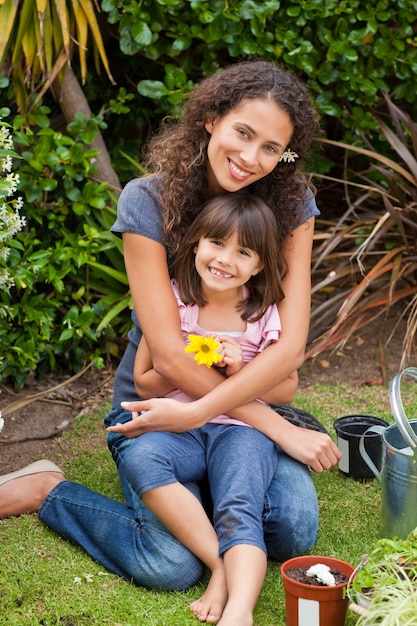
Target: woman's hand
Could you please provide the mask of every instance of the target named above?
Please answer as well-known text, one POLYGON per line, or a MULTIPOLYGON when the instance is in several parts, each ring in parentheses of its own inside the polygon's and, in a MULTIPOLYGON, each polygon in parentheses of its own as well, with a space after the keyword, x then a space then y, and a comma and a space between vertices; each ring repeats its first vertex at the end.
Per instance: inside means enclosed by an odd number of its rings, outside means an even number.
POLYGON ((279 442, 280 447, 290 456, 309 466, 315 473, 320 473, 335 466, 342 456, 341 452, 329 435, 315 431, 299 427, 289 423, 285 419, 285 426, 281 430, 279 442))
POLYGON ((153 399, 131 402, 123 402, 122 407, 127 411, 132 412, 132 421, 108 427, 108 432, 122 433, 128 438, 135 438, 147 432, 159 431, 180 432, 194 429, 199 427, 206 423, 206 419, 202 418, 198 411, 195 410, 195 403, 183 403, 173 399, 167 398, 153 398, 153 399))

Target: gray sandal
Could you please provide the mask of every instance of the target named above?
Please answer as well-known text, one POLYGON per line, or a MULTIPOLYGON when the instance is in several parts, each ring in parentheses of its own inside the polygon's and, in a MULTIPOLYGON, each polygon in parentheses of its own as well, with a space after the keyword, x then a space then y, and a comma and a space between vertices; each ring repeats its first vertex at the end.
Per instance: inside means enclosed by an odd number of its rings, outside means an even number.
POLYGON ((324 433, 330 436, 328 431, 326 429, 320 422, 320 421, 311 414, 298 408, 287 405, 270 404, 271 408, 278 413, 288 421, 294 425, 304 428, 324 433))
POLYGON ((63 475, 63 471, 57 466, 49 460, 41 460, 33 463, 21 469, 11 473, 0 476, 0 486, 4 485, 4 484, 17 478, 29 475, 34 474, 45 472, 57 472, 63 475))

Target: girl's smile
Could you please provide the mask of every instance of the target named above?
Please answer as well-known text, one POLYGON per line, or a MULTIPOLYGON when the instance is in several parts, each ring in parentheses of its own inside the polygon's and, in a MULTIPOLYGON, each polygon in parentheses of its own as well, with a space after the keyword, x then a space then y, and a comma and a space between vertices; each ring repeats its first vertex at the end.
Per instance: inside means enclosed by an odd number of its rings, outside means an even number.
POLYGON ((209 190, 212 195, 223 191, 235 191, 256 181, 272 172, 275 168, 281 155, 289 143, 293 132, 293 127, 288 114, 277 106, 275 102, 267 99, 246 99, 237 107, 225 115, 206 122, 205 127, 211 135, 208 146, 208 162, 209 190))
POLYGON ((209 266, 209 268, 208 268, 211 274, 220 278, 231 278, 233 274, 229 274, 222 271, 213 267, 209 266))

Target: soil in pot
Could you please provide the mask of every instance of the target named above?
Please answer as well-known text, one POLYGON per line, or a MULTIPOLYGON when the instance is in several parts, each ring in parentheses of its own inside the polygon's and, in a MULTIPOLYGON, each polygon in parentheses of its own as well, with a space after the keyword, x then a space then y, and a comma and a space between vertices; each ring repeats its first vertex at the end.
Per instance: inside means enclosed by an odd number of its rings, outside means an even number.
MULTIPOLYGON (((309 567, 296 567, 289 569, 285 572, 287 576, 296 581, 307 585, 322 586, 326 586, 321 581, 317 580, 317 578, 306 575, 309 567)), ((336 585, 348 583, 349 578, 337 569, 332 567, 329 572, 334 576, 336 585)))

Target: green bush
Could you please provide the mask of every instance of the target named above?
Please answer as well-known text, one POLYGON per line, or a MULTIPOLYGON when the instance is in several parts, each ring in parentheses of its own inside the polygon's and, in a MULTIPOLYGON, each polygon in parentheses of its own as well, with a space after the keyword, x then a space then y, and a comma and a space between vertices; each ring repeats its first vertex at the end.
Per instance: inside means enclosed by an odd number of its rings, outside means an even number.
POLYGON ((14 144, 21 156, 19 194, 23 196, 26 227, 11 241, 8 265, 16 286, 0 293, 0 337, 2 348, 0 359, 0 378, 12 380, 16 388, 23 386, 29 373, 40 375, 62 368, 77 372, 86 361, 95 360, 100 367, 106 354, 118 352, 115 331, 108 321, 121 322, 119 310, 127 309, 129 298, 120 241, 108 231, 116 215, 115 200, 107 185, 96 181, 94 163, 96 152, 88 148, 99 126, 104 124, 100 117, 87 120, 80 114, 68 127, 66 135, 49 127, 49 108, 38 107, 31 120, 37 131, 33 131, 19 115, 14 118, 14 144))
POLYGON ((193 82, 235 59, 259 56, 277 61, 304 77, 322 113, 341 120, 344 139, 376 127, 370 109, 379 105, 382 90, 386 90, 397 103, 413 107, 417 99, 416 81, 417 73, 417 35, 415 31, 416 0, 324 0, 319 3, 314 0, 232 0, 228 2, 221 0, 144 0, 138 3, 127 0, 103 0, 100 8, 108 13, 108 21, 118 27, 121 51, 127 56, 142 56, 155 63, 136 64, 138 71, 132 78, 137 81, 139 94, 155 101, 157 106, 153 115, 169 112, 182 104, 185 94, 193 82))

